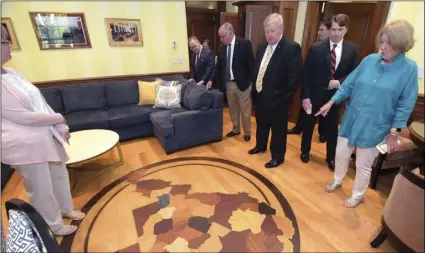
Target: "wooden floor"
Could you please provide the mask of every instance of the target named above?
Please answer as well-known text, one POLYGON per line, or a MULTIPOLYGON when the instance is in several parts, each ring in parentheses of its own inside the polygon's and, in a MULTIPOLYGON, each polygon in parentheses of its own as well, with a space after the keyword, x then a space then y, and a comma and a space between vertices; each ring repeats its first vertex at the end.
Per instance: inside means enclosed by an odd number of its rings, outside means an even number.
MULTIPOLYGON (((324 185, 333 179, 333 174, 327 167, 325 161, 326 144, 319 143, 316 130, 313 139, 311 156, 308 164, 302 163, 299 158, 301 138, 297 135, 288 135, 287 150, 284 164, 274 169, 265 169, 264 164, 270 160, 270 152, 252 156, 246 152, 255 146, 255 119, 252 118, 252 138, 250 142, 245 142, 242 135, 231 138, 224 138, 221 142, 204 145, 177 152, 167 156, 158 141, 152 137, 125 142, 121 144, 125 162, 122 166, 107 170, 95 169, 117 158, 116 149, 82 167, 89 167, 94 170, 87 171, 83 170, 70 172, 70 178, 73 189, 72 193, 76 209, 80 209, 102 189, 123 176, 144 166, 172 158, 189 157, 208 157, 224 159, 238 163, 256 171, 273 183, 284 196, 294 212, 298 225, 300 237, 300 251, 308 252, 394 252, 393 246, 388 242, 384 242, 378 249, 374 249, 369 246, 370 241, 376 236, 379 230, 382 210, 389 193, 395 173, 385 173, 381 176, 376 190, 368 189, 364 203, 354 209, 347 209, 340 204, 350 194, 354 176, 353 169, 350 169, 341 190, 333 194, 324 193, 324 185)), ((20 175, 14 174, 2 193, 2 207, 7 199, 14 198, 28 200, 20 175)), ((223 180, 204 185, 206 193, 212 190, 206 188, 225 188, 230 180, 223 180)), ((176 170, 175 175, 169 175, 182 180, 198 180, 192 174, 176 170)), ((231 124, 227 109, 224 114, 224 134, 231 130, 231 124)), ((3 226, 7 232, 7 220, 4 208, 2 208, 3 226)), ((110 212, 110 222, 120 224, 119 220, 114 219, 114 212, 110 212)), ((105 237, 97 235, 98 243, 102 243, 105 237)), ((74 243, 84 239, 80 236, 75 238, 74 243)), ((208 173, 223 173, 218 170, 208 173)), ((61 242, 63 238, 59 237, 57 241, 61 242)), ((224 174, 216 177, 225 178, 224 174)))

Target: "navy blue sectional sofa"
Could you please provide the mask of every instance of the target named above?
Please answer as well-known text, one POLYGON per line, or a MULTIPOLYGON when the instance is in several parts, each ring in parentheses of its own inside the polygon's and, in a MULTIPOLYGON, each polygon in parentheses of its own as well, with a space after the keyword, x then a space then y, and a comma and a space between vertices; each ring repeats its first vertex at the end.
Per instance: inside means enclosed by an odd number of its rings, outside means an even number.
POLYGON ((218 91, 208 91, 204 88, 188 82, 181 74, 159 77, 165 81, 179 80, 183 85, 181 93, 182 99, 180 108, 168 110, 164 109, 156 109, 151 105, 138 105, 139 99, 138 80, 154 82, 155 78, 115 81, 58 87, 40 88, 46 100, 53 110, 64 115, 71 132, 89 129, 109 129, 118 133, 121 141, 142 137, 155 136, 163 147, 167 154, 196 145, 222 140, 223 132, 223 94, 218 91))

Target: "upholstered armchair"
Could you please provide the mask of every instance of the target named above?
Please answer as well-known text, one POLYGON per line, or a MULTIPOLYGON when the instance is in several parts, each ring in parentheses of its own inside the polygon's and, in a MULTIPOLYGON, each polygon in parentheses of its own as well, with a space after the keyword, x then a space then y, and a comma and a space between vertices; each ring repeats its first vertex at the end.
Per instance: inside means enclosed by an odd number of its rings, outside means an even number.
POLYGON ((371 247, 376 248, 386 239, 390 240, 397 250, 401 252, 424 252, 424 178, 420 175, 414 173, 407 169, 402 169, 396 177, 389 196, 383 210, 382 223, 382 229, 377 237, 371 243, 371 247))
POLYGON ((7 239, 5 244, 6 250, 1 252, 61 252, 60 248, 51 230, 45 221, 35 208, 23 200, 17 199, 12 199, 5 202, 7 214, 9 220, 7 234, 7 239))

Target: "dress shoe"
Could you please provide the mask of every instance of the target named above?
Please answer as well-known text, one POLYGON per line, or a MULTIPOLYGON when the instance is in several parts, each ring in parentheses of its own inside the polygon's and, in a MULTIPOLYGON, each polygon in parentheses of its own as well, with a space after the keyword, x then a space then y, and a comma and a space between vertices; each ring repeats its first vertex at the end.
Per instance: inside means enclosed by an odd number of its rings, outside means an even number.
POLYGON ((298 134, 298 135, 302 133, 302 130, 299 129, 295 127, 293 128, 288 131, 287 130, 287 134, 298 134))
POLYGON ((261 149, 256 147, 248 151, 248 154, 252 154, 250 155, 254 154, 263 153, 267 150, 263 149, 261 149))
POLYGON ((321 143, 325 143, 326 141, 326 137, 322 135, 320 135, 319 140, 321 143))
POLYGON ((336 170, 335 169, 335 161, 333 160, 329 160, 327 161, 328 165, 328 168, 332 171, 336 170))
POLYGON ((301 161, 304 163, 308 163, 309 161, 309 153, 302 153, 300 157, 301 161))
POLYGON ((235 133, 231 131, 232 132, 227 133, 226 135, 227 137, 231 137, 241 134, 239 133, 235 133))
POLYGON ((272 160, 267 163, 265 165, 266 168, 273 168, 278 166, 283 163, 283 161, 273 160, 272 160))
POLYGON ((251 135, 244 135, 244 139, 246 142, 250 141, 251 137, 251 135))

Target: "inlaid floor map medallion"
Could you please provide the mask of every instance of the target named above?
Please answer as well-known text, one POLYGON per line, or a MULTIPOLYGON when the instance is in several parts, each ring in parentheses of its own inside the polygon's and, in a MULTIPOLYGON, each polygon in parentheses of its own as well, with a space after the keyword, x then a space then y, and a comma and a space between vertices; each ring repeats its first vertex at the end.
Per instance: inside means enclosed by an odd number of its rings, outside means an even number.
POLYGON ((87 203, 83 210, 88 215, 80 224, 76 235, 64 238, 61 244, 63 251, 86 252, 252 252, 299 252, 300 246, 298 226, 293 212, 281 192, 268 180, 254 170, 233 162, 215 158, 195 157, 168 160, 142 168, 120 179, 108 186, 87 203))

